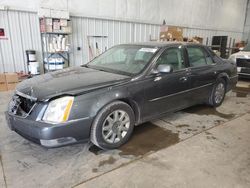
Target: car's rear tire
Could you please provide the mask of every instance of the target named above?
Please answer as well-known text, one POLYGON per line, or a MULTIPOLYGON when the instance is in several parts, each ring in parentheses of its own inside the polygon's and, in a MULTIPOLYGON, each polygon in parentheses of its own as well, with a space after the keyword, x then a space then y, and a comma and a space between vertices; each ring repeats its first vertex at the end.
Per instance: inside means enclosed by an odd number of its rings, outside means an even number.
POLYGON ((90 139, 93 144, 103 149, 114 149, 119 147, 128 141, 132 134, 134 128, 135 120, 134 113, 131 107, 127 104, 121 101, 116 101, 107 105, 102 109, 100 111, 95 118, 91 128, 91 132, 90 139))
POLYGON ((211 94, 209 98, 209 102, 208 100, 209 105, 213 107, 217 107, 221 105, 225 97, 226 91, 226 83, 224 79, 222 78, 218 78, 214 86, 213 87, 211 94))

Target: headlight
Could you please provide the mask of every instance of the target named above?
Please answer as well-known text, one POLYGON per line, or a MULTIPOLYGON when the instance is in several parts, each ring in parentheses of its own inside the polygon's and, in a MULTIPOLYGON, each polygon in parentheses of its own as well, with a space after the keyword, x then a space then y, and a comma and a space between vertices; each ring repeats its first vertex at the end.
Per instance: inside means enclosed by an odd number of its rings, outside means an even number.
POLYGON ((232 55, 229 57, 229 60, 234 61, 232 62, 236 63, 236 56, 232 55))
POLYGON ((68 119, 71 109, 74 99, 74 97, 67 96, 65 97, 61 97, 63 98, 56 99, 50 102, 46 110, 42 119, 43 121, 55 123, 59 123, 66 122, 68 119))

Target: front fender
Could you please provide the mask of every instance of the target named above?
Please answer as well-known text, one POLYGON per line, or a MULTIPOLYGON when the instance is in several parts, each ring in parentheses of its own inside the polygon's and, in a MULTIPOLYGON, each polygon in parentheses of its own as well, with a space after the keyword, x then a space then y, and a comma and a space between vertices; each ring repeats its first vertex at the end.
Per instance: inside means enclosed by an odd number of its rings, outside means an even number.
POLYGON ((113 101, 125 98, 125 99, 129 97, 129 94, 126 87, 122 86, 124 87, 115 88, 111 87, 89 93, 83 94, 84 95, 75 96, 75 99, 72 108, 71 114, 69 119, 70 119, 93 118, 104 106, 112 102, 113 101))

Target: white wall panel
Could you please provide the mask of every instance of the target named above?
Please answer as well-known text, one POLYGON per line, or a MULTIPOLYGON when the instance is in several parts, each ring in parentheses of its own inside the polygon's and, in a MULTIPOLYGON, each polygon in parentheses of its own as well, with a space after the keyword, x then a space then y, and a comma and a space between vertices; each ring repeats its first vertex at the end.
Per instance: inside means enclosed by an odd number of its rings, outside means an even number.
MULTIPOLYGON (((105 47, 109 48, 115 45, 123 43, 140 42, 144 42, 149 41, 151 35, 151 39, 159 39, 160 25, 153 24, 149 24, 133 22, 127 22, 121 21, 107 20, 88 18, 76 17, 72 17, 73 26, 72 41, 72 48, 71 59, 72 65, 78 65, 86 63, 89 61, 88 47, 87 36, 92 35, 108 36, 107 39, 94 38, 92 43, 98 42, 98 43, 102 52, 105 48, 105 47), (81 51, 77 51, 77 47, 81 47, 81 51)), ((191 28, 184 28, 183 35, 186 37, 192 37, 196 36, 203 37, 203 44, 205 44, 208 37, 208 45, 211 45, 212 40, 212 36, 219 36, 223 35, 228 36, 228 48, 229 46, 230 39, 233 40, 240 41, 242 37, 242 32, 229 32, 217 30, 211 30, 191 28)), ((94 44, 91 48, 95 48, 94 44)), ((232 41, 231 44, 232 47, 232 41)))
MULTIPOLYGON (((122 21, 102 19, 71 16, 72 24, 72 29, 73 33, 70 35, 71 45, 71 52, 70 57, 71 65, 78 65, 86 63, 89 61, 88 45, 87 36, 99 35, 100 36, 107 36, 107 38, 92 38, 93 49, 95 49, 95 42, 98 42, 100 50, 104 51, 105 48, 109 48, 117 44, 125 43, 150 41, 150 35, 152 39, 159 39, 160 25, 158 24, 151 24, 135 22, 122 21), (76 49, 80 46, 80 50, 76 49)), ((3 27, 9 40, 0 40, 0 72, 6 71, 7 72, 26 70, 26 61, 25 50, 32 49, 36 50, 38 54, 38 59, 41 63, 41 44, 39 30, 39 24, 37 14, 31 12, 11 11, 0 11, 0 27, 3 27)), ((228 43, 230 38, 235 39, 237 41, 241 40, 242 32, 234 31, 227 31, 207 29, 201 29, 186 27, 184 30, 184 36, 190 37, 199 36, 204 38, 203 43, 206 44, 206 39, 208 36, 208 45, 211 45, 212 36, 217 35, 224 35, 229 36, 228 43)))
POLYGON ((107 36, 107 38, 94 38, 94 37, 90 39, 91 47, 95 53, 95 43, 97 42, 99 46, 100 51, 103 51, 115 45, 124 43, 139 42, 144 42, 150 40, 150 34, 153 39, 158 39, 159 35, 159 31, 160 25, 128 22, 120 21, 108 20, 88 18, 76 17, 72 17, 72 28, 73 32, 71 36, 71 40, 72 44, 71 49, 72 53, 70 55, 71 65, 78 65, 86 63, 89 61, 88 45, 88 41, 87 36, 107 36), (77 50, 77 46, 81 48, 81 50, 77 50))
POLYGON ((37 60, 41 62, 41 47, 39 26, 38 22, 38 18, 35 13, 15 11, 0 11, 0 28, 4 28, 7 40, 0 40, 0 72, 12 72, 27 71, 26 59, 25 50, 29 50, 31 49, 37 51, 37 60))
POLYGON ((243 39, 245 41, 250 41, 250 5, 249 0, 248 1, 248 5, 246 11, 245 26, 244 24, 243 39))
POLYGON ((207 45, 212 45, 212 37, 215 36, 228 36, 227 48, 228 47, 232 47, 234 38, 236 42, 240 41, 242 38, 242 32, 229 32, 223 31, 217 30, 219 31, 213 30, 196 29, 192 28, 184 28, 183 35, 190 38, 195 36, 202 37, 203 39, 203 44, 206 45, 206 42, 208 38, 208 43, 207 45), (230 37, 231 39, 231 45, 230 42, 230 37))
POLYGON ((7 5, 11 8, 16 8, 34 11, 38 11, 39 7, 55 9, 69 10, 71 15, 87 17, 101 18, 142 22, 160 24, 164 18, 168 24, 173 25, 210 29, 216 30, 235 31, 243 31, 244 22, 247 0, 125 0, 68 0, 21 0, 0 0, 0 5, 7 5))

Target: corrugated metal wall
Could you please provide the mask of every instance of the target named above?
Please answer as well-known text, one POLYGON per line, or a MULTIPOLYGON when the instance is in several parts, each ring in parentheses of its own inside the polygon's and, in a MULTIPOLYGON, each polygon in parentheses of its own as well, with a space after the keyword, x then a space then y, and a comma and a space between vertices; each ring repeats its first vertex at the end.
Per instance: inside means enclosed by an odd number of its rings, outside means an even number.
MULTIPOLYGON (((76 17, 72 17, 72 26, 73 32, 71 37, 72 41, 72 45, 71 64, 75 65, 79 65, 85 63, 89 61, 88 50, 88 41, 87 36, 107 36, 107 38, 92 38, 91 45, 92 43, 92 48, 95 48, 95 43, 98 43, 101 51, 104 51, 105 47, 109 48, 117 44, 135 42, 143 42, 150 41, 150 36, 152 40, 159 39, 160 25, 152 24, 138 23, 118 21, 105 20, 99 19, 76 17), (77 47, 81 47, 81 50, 77 51, 77 47)), ((184 37, 191 37, 198 36, 203 38, 203 44, 211 45, 213 36, 228 36, 228 42, 227 46, 231 48, 233 44, 233 40, 240 41, 242 37, 242 32, 238 32, 214 30, 201 29, 191 28, 184 28, 183 33, 184 37), (231 43, 229 42, 231 37, 231 43)))
POLYGON ((250 5, 249 0, 248 1, 246 11, 246 15, 244 27, 243 40, 248 42, 249 40, 250 42, 250 5))
POLYGON ((40 55, 41 51, 41 45, 39 25, 37 14, 28 12, 14 11, 0 11, 0 28, 4 28, 7 39, 0 39, 0 72, 14 72, 24 70, 22 71, 27 71, 25 50, 33 49, 37 51, 38 55, 38 61, 41 61, 40 55))
MULTIPOLYGON (((98 38, 90 37, 90 43, 95 50, 96 41, 101 52, 106 48, 109 48, 117 44, 133 42, 140 42, 149 41, 151 35, 151 39, 158 39, 160 29, 160 25, 152 24, 118 21, 99 19, 79 17, 72 17, 72 29, 73 33, 70 37, 71 41, 71 52, 70 57, 71 65, 78 65, 86 63, 89 59, 88 46, 88 41, 87 36, 107 36, 107 38, 102 37, 98 38), (79 51, 77 47, 81 47, 79 51)), ((15 11, 0 11, 0 28, 3 27, 9 40, 0 40, 0 72, 12 72, 16 71, 27 70, 26 61, 25 50, 32 49, 37 51, 38 60, 41 62, 41 40, 39 32, 39 21, 36 13, 15 11)), ((242 32, 233 32, 188 28, 184 28, 184 36, 190 37, 197 36, 203 37, 204 39, 203 43, 206 44, 206 39, 208 36, 208 45, 211 45, 212 36, 219 35, 225 35, 237 41, 241 40, 242 36, 242 32)), ((230 41, 228 40, 228 46, 230 41)))
POLYGON ((214 30, 204 29, 188 28, 184 28, 183 35, 186 37, 191 37, 198 36, 203 38, 203 44, 206 45, 211 46, 212 44, 212 37, 215 36, 228 36, 227 45, 227 47, 232 47, 233 45, 233 40, 235 40, 235 42, 242 40, 242 36, 243 32, 234 32, 230 31, 214 30), (205 42, 208 40, 208 43, 205 42))
POLYGON ((125 22, 119 21, 106 20, 87 18, 76 17, 72 17, 72 26, 73 32, 71 36, 72 46, 71 60, 71 64, 76 65, 87 63, 89 59, 88 46, 88 35, 89 37, 89 42, 95 54, 96 45, 94 44, 98 43, 99 51, 104 51, 107 47, 107 49, 115 45, 125 43, 137 42, 150 41, 150 35, 152 39, 158 39, 159 32, 160 28, 159 25, 148 24, 136 23, 125 22), (77 50, 77 46, 81 48, 81 50, 77 50), (91 37, 93 36, 104 36, 102 37, 91 37))

